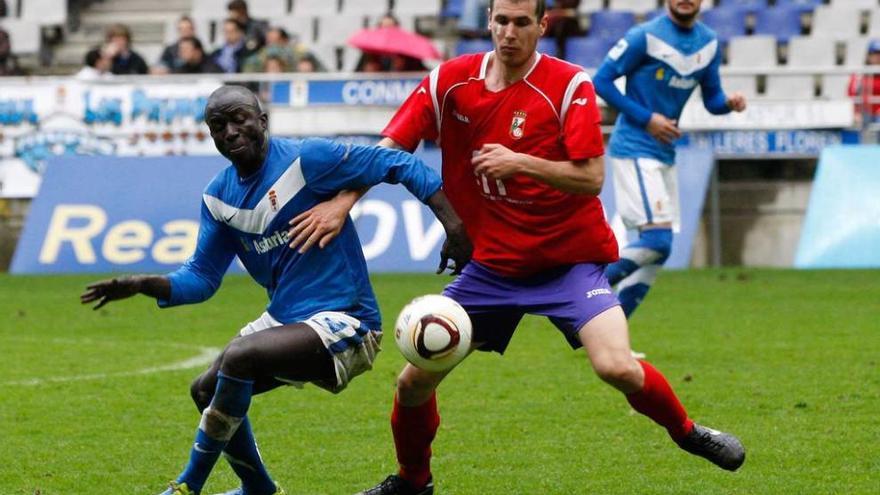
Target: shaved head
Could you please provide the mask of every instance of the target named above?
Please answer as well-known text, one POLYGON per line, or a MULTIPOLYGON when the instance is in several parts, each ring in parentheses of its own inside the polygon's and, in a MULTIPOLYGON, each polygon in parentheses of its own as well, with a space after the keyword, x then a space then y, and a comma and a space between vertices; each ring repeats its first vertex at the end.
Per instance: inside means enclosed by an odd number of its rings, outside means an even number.
POLYGON ((258 97, 250 90, 242 86, 221 86, 209 96, 205 111, 205 120, 217 150, 234 164, 243 178, 260 169, 268 149, 268 116, 263 109, 258 97))

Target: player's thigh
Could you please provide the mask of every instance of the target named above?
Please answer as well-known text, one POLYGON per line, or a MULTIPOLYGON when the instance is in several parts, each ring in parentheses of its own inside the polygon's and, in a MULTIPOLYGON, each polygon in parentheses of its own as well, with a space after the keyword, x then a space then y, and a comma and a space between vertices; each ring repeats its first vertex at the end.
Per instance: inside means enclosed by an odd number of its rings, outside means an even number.
POLYGON ((672 201, 667 185, 667 171, 672 167, 657 160, 649 158, 621 158, 611 157, 616 208, 624 223, 629 228, 637 228, 652 224, 670 223, 674 220, 676 208, 672 201))
POLYGON ((263 382, 281 379, 298 382, 309 382, 335 379, 335 371, 332 357, 328 352, 320 336, 306 323, 293 323, 269 328, 236 338, 232 341, 224 352, 221 369, 225 373, 244 376, 263 382))

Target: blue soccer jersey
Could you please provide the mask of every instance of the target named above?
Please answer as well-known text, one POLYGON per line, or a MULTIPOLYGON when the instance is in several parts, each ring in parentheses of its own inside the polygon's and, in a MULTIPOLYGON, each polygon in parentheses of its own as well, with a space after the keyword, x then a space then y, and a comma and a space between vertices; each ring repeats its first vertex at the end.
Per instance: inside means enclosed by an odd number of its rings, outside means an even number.
POLYGON ((339 236, 324 249, 312 248, 304 254, 288 247, 288 220, 345 189, 356 189, 384 182, 402 184, 423 203, 442 187, 439 175, 411 154, 383 148, 341 144, 323 139, 296 140, 271 138, 266 159, 259 171, 242 180, 233 166, 227 167, 212 180, 203 194, 200 229, 195 253, 181 268, 170 274, 171 294, 169 300, 160 300, 159 305, 164 307, 204 301, 213 295, 236 254, 250 275, 268 291, 268 313, 283 324, 299 321, 321 311, 341 311, 360 319, 368 328, 379 329, 381 324, 378 308, 369 280, 360 242, 351 219, 347 219, 339 236))
POLYGON ((645 129, 654 111, 676 121, 696 86, 700 84, 704 105, 711 114, 724 114, 729 112, 721 85, 719 71, 721 52, 715 32, 700 22, 688 29, 675 24, 667 14, 633 28, 611 49, 594 78, 595 91, 608 103, 620 111, 610 143, 609 155, 621 158, 650 157, 669 164, 674 163, 674 146, 665 144, 653 138, 645 129), (626 95, 621 94, 612 82, 622 76, 626 76, 626 95))

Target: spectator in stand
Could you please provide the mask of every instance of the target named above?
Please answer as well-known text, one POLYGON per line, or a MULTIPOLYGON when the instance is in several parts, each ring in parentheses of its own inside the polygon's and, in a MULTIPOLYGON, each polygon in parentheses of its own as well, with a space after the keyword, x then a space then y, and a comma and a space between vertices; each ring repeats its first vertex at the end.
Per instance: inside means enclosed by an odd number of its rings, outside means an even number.
POLYGON ((265 73, 284 73, 291 72, 292 68, 288 63, 288 61, 282 57, 272 54, 270 54, 265 61, 264 70, 265 73))
POLYGON ((248 10, 248 6, 245 0, 231 0, 227 5, 227 17, 235 19, 244 25, 245 37, 245 43, 248 49, 252 52, 262 48, 266 42, 266 34, 269 29, 269 25, 267 21, 254 19, 250 17, 248 10))
POLYGON ((866 118, 868 123, 880 122, 880 39, 875 39, 869 42, 867 56, 865 62, 866 66, 871 66, 878 72, 866 74, 855 74, 851 76, 848 91, 849 96, 855 101, 855 117, 857 126, 862 126, 866 118))
POLYGON ((102 47, 93 49, 87 52, 84 61, 85 65, 75 76, 76 79, 86 81, 102 79, 106 79, 112 77, 112 68, 113 58, 111 54, 111 48, 106 45, 102 47))
POLYGON ((258 52, 247 59, 243 66, 242 72, 272 72, 265 67, 269 57, 278 58, 288 70, 284 72, 294 71, 299 65, 301 60, 308 59, 315 69, 310 72, 324 71, 325 69, 310 52, 304 43, 291 43, 291 38, 285 29, 278 27, 273 27, 266 32, 266 45, 258 52))
POLYGON ((585 34, 580 24, 578 17, 577 10, 580 4, 580 0, 557 0, 552 8, 547 11, 549 19, 548 27, 545 36, 555 38, 557 45, 557 52, 560 58, 565 58, 565 43, 568 38, 574 36, 582 36, 585 34))
POLYGON ((244 61, 253 53, 246 47, 245 34, 245 26, 239 21, 233 18, 229 18, 224 21, 223 27, 224 39, 224 44, 212 53, 211 58, 225 73, 235 73, 240 72, 244 61))
POLYGON ((112 56, 112 67, 111 72, 118 75, 135 74, 148 74, 148 66, 143 58, 136 52, 131 49, 131 34, 130 29, 125 25, 119 24, 109 26, 105 34, 106 48, 112 56))
POLYGON ((178 48, 181 64, 171 71, 176 74, 220 73, 224 71, 213 61, 205 55, 203 46, 199 39, 195 37, 185 37, 178 40, 178 48))
POLYGON ((153 73, 164 73, 175 72, 176 69, 183 65, 183 61, 179 54, 179 45, 182 39, 195 37, 195 29, 192 19, 188 16, 182 16, 178 21, 176 26, 178 36, 175 42, 166 46, 161 54, 158 66, 154 68, 153 73))
MULTIPOLYGON (((396 54, 385 54, 363 53, 355 69, 358 72, 399 72, 422 71, 427 70, 421 60, 409 56, 396 54)), ((387 13, 375 24, 378 29, 399 27, 399 20, 391 13, 387 13)))
POLYGON ((0 76, 19 76, 26 75, 19 65, 17 57, 12 52, 9 34, 0 27, 0 76))
POLYGON ((322 63, 311 53, 307 53, 306 55, 298 59, 295 70, 296 72, 305 73, 309 73, 322 72, 326 71, 322 63))

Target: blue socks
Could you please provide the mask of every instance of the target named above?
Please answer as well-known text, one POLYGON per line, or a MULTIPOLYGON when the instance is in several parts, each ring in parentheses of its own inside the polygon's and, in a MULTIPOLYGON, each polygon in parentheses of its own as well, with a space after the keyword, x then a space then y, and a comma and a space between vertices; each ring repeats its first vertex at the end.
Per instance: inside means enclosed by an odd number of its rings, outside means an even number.
POLYGON ((233 470, 241 480, 244 493, 249 494, 273 494, 276 490, 276 485, 268 473, 263 463, 247 416, 245 416, 232 438, 228 442, 224 450, 224 455, 233 470))
POLYGON ((672 247, 672 229, 648 229, 640 232, 638 241, 625 247, 622 252, 620 260, 609 265, 606 269, 606 275, 611 285, 618 285, 618 298, 627 317, 631 315, 642 301, 656 278, 659 269, 668 258, 672 247))
POLYGON ((218 373, 218 380, 214 397, 209 407, 204 410, 191 452, 189 463, 176 481, 185 484, 195 493, 200 493, 219 456, 243 421, 250 403, 253 391, 253 382, 239 379, 218 373))

